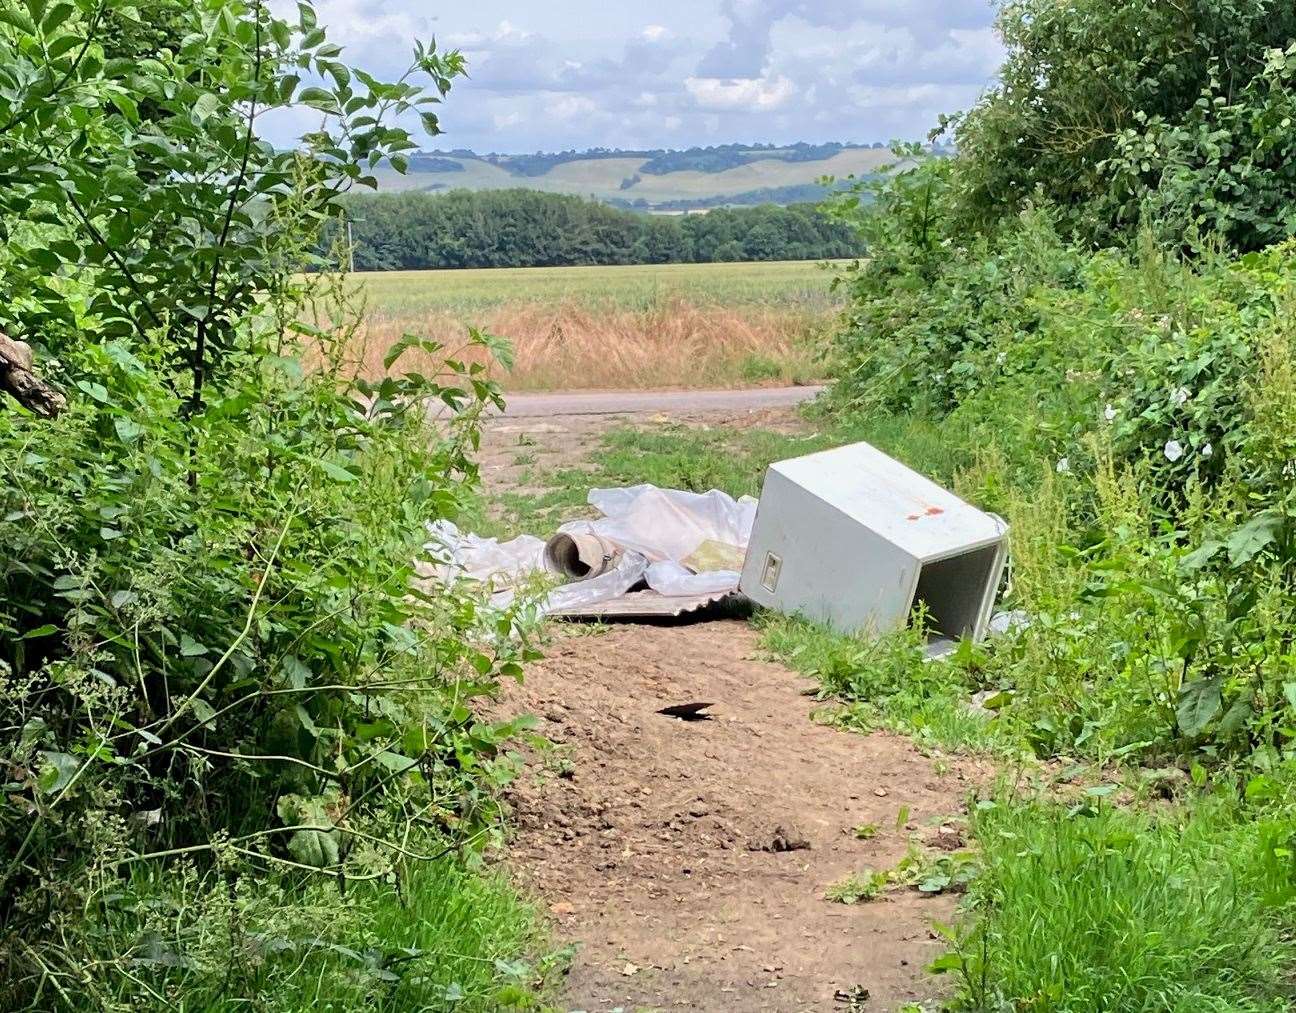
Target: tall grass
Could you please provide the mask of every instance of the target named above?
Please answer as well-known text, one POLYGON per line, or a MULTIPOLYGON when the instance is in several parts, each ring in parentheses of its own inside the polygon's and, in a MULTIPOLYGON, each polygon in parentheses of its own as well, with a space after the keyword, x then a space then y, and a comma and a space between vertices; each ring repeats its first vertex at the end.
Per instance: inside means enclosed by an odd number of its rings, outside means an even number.
MULTIPOLYGON (((805 383, 819 379, 825 372, 815 350, 840 313, 841 301, 831 290, 829 276, 812 263, 789 263, 405 272, 363 275, 361 282, 369 307, 365 328, 357 335, 350 353, 354 370, 370 379, 384 375, 383 354, 393 341, 409 331, 457 347, 470 323, 511 341, 517 359, 509 371, 492 365, 492 373, 507 390, 744 386, 805 383)), ((417 352, 406 361, 418 369, 417 352)))
POLYGON ((114 952, 128 949, 129 979, 140 987, 115 999, 94 988, 98 1010, 175 1009, 161 997, 183 994, 185 1009, 225 1013, 255 1008, 266 1013, 370 1010, 385 1013, 413 1010, 490 1011, 540 1007, 565 954, 550 953, 541 916, 519 899, 506 880, 470 869, 453 858, 412 865, 397 891, 387 884, 354 883, 341 898, 335 884, 312 881, 267 880, 257 886, 214 884, 186 868, 170 874, 142 873, 131 879, 98 917, 96 939, 115 940, 114 952), (163 912, 186 911, 184 929, 165 928, 163 912))
MULTIPOLYGON (((491 364, 490 373, 507 390, 744 386, 811 382, 823 374, 812 345, 831 318, 802 311, 755 305, 745 307, 701 306, 675 298, 640 310, 571 302, 556 304, 517 302, 501 306, 471 319, 472 324, 509 340, 517 356, 510 370, 491 364)), ((383 352, 405 332, 428 336, 452 348, 463 338, 468 319, 444 311, 417 317, 402 317, 373 312, 352 350, 356 370, 368 379, 384 375, 383 352)), ((415 353, 402 363, 409 369, 422 367, 415 353)))
POLYGON ((1294 990, 1286 972, 1296 957, 1291 912, 1271 889, 1271 856, 1261 847, 1255 824, 1238 815, 1235 805, 1207 798, 1186 811, 1148 812, 1043 803, 997 806, 981 812, 974 821, 984 873, 974 882, 970 900, 981 919, 954 952, 939 962, 962 978, 962 1008, 1088 1013, 1092 1011, 1164 1010, 1191 1013, 1287 1009, 1294 990))

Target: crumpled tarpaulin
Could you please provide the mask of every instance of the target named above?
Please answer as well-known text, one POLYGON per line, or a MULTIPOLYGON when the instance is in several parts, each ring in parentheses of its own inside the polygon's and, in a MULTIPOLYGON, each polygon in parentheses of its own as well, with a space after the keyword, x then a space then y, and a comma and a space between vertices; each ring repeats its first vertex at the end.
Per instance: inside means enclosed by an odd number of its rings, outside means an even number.
MULTIPOLYGON (((614 550, 616 557, 609 569, 589 579, 577 580, 550 591, 538 606, 545 613, 583 608, 614 600, 643 585, 668 598, 736 592, 755 517, 756 499, 747 496, 737 500, 718 490, 703 494, 663 489, 647 484, 623 489, 593 489, 587 501, 603 515, 599 519, 571 521, 559 528, 560 534, 592 534, 614 550)), ((421 565, 419 576, 446 584, 467 578, 491 588, 494 602, 503 607, 527 581, 551 572, 546 563, 545 541, 526 535, 507 542, 461 533, 453 523, 440 521, 429 526, 430 537, 425 549, 436 565, 421 565)))

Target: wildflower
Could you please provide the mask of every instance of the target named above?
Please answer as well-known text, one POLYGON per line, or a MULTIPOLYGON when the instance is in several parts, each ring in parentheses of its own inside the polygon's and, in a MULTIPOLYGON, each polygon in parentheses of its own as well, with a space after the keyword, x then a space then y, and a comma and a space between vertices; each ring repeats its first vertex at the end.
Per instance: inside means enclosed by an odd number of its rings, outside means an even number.
POLYGON ((1184 447, 1178 440, 1169 440, 1164 447, 1164 456, 1172 463, 1176 462, 1184 456, 1184 447))
POLYGON ((1182 406, 1190 399, 1191 393, 1186 387, 1179 387, 1172 396, 1173 403, 1177 406, 1182 406))
POLYGON ((1200 453, 1203 458, 1210 458, 1213 454, 1213 447, 1212 443, 1208 442, 1201 447, 1200 453))
POLYGON ((1070 467, 1069 458, 1063 457, 1056 463, 1056 472, 1059 474, 1064 474, 1069 473, 1070 467))
POLYGON ((997 364, 1002 366, 1006 361, 1007 357, 1006 352, 1002 351, 997 354, 996 359, 997 364))
POLYGON ((1104 409, 1103 416, 1106 422, 1110 423, 1114 421, 1117 416, 1117 411, 1109 402, 1104 409))

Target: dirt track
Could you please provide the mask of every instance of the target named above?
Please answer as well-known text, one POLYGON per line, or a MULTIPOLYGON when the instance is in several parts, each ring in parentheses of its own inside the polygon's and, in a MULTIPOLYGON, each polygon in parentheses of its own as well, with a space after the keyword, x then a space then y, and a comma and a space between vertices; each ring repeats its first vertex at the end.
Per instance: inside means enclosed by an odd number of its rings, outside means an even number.
MULTIPOLYGON (((949 920, 954 902, 899 890, 871 903, 847 906, 824 900, 825 888, 849 874, 890 867, 959 813, 977 771, 924 756, 899 736, 846 734, 812 722, 808 682, 759 657, 756 635, 746 622, 727 620, 678 626, 617 626, 591 636, 559 627, 546 659, 531 668, 525 685, 508 693, 504 710, 536 714, 555 750, 539 755, 515 791, 514 871, 548 904, 561 938, 581 944, 562 999, 567 1009, 592 1011, 689 1009, 714 1011, 887 1010, 938 994, 941 985, 922 968, 940 949, 928 931, 932 920, 949 920), (710 721, 683 721, 657 713, 662 707, 711 701, 710 721), (789 851, 767 851, 777 837, 810 846, 789 851), (877 824, 878 836, 861 841, 851 831, 860 824, 877 824), (869 1000, 853 1007, 845 997, 868 991, 869 1000), (897 816, 906 808, 909 820, 897 828, 897 816)), ((556 417, 534 427, 530 438, 568 464, 588 452, 604 422, 556 417)), ((487 484, 507 489, 512 473, 503 462, 519 426, 502 419, 484 445, 487 484)), ((765 410, 760 423, 795 427, 794 416, 765 410)), ((731 410, 705 421, 751 423, 731 410)))

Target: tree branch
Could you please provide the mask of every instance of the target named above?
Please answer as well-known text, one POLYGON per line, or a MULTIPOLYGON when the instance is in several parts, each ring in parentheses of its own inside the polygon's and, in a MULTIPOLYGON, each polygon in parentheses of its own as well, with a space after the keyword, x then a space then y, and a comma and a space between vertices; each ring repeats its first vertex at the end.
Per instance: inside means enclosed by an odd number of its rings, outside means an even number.
POLYGON ((0 388, 33 413, 44 418, 54 418, 66 409, 66 399, 62 393, 36 376, 32 371, 33 359, 31 348, 24 342, 13 340, 0 332, 0 388))

